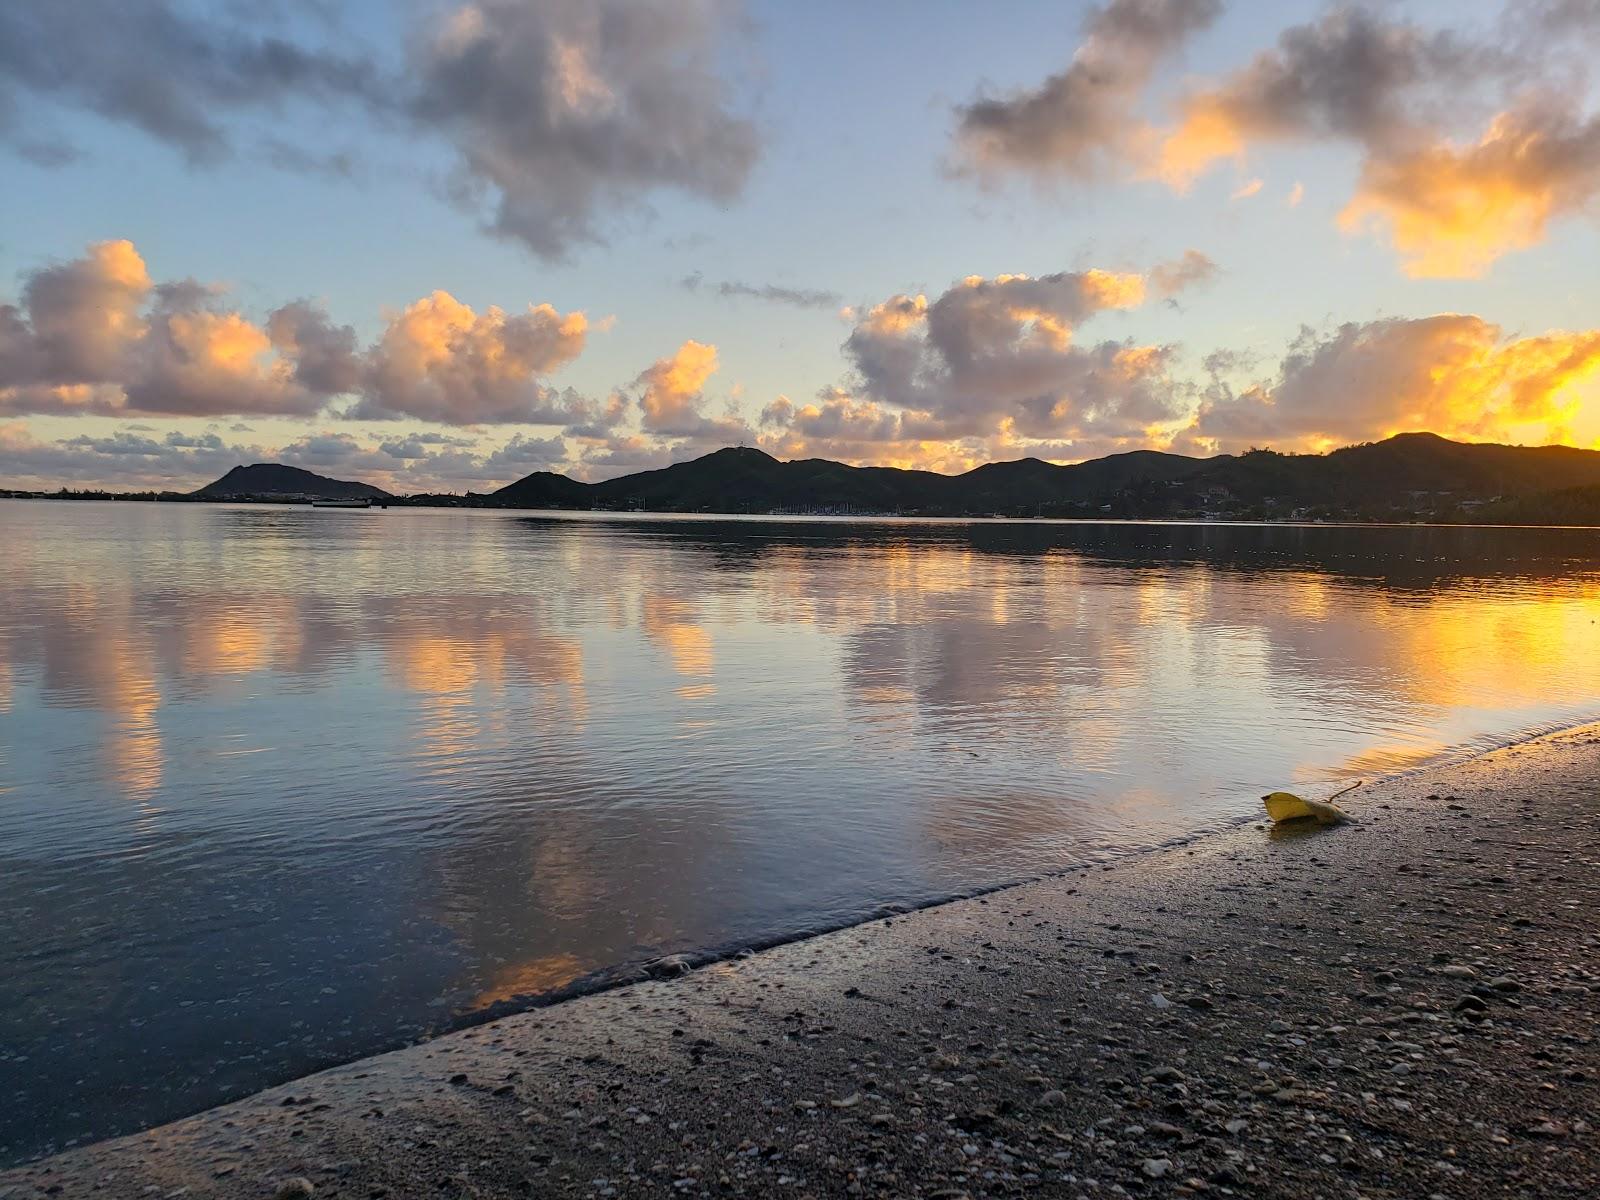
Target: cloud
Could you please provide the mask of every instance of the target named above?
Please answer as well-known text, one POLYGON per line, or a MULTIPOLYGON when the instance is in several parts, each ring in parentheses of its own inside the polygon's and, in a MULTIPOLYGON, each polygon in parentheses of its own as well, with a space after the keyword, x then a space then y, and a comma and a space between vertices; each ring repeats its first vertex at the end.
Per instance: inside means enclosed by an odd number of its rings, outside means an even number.
POLYGON ((480 315, 442 289, 412 304, 394 318, 368 356, 361 401, 348 415, 362 420, 406 416, 455 424, 498 423, 566 424, 589 414, 576 394, 554 392, 542 382, 543 377, 577 357, 584 347, 589 323, 581 312, 562 314, 548 304, 529 306, 525 313, 510 315, 493 306, 480 315))
POLYGON ((1333 8, 1317 22, 1285 29, 1277 45, 1214 86, 1192 90, 1181 102, 1179 124, 1163 138, 1155 173, 1175 187, 1184 188, 1220 158, 1241 158, 1251 141, 1345 138, 1375 147, 1396 143, 1431 125, 1447 98, 1441 89, 1451 88, 1458 103, 1464 90, 1493 64, 1488 54, 1447 32, 1431 33, 1409 23, 1387 21, 1362 8, 1343 6, 1333 8))
POLYGON ((518 434, 488 456, 485 462, 486 467, 499 478, 518 478, 533 471, 557 469, 568 461, 569 451, 566 441, 562 437, 533 438, 518 434))
POLYGON ((576 478, 593 481, 628 473, 665 467, 679 460, 673 445, 635 434, 618 434, 606 438, 585 449, 570 473, 576 478))
POLYGON ((351 433, 325 430, 308 434, 277 450, 275 461, 316 471, 324 471, 334 468, 346 469, 355 465, 355 460, 367 452, 351 433))
POLYGON ((229 157, 234 143, 222 120, 228 114, 277 109, 289 102, 327 102, 350 99, 379 102, 382 96, 375 71, 364 56, 296 45, 283 37, 196 14, 169 0, 73 0, 71 4, 29 3, 0 5, 0 133, 37 158, 42 148, 21 135, 32 123, 21 113, 8 124, 2 114, 19 109, 19 94, 89 110, 108 120, 130 125, 180 150, 191 163, 210 164, 229 157))
MULTIPOLYGON (((1283 29, 1274 44, 1234 71, 1180 93, 1174 122, 1158 131, 1138 113, 1161 62, 1216 17, 1216 5, 1148 1, 1111 4, 1091 15, 1085 40, 1068 70, 1013 98, 979 100, 959 110, 958 156, 966 168, 985 174, 1012 170, 1085 182, 1134 176, 1158 179, 1183 192, 1221 160, 1243 164, 1254 147, 1272 144, 1352 144, 1362 153, 1361 182, 1339 221, 1346 232, 1373 231, 1394 243, 1410 276, 1476 276, 1506 254, 1541 243, 1555 219, 1595 212, 1600 198, 1600 116, 1583 114, 1574 99, 1588 93, 1586 74, 1600 27, 1594 0, 1551 0, 1507 5, 1499 24, 1483 34, 1427 28, 1386 9, 1336 3, 1315 20, 1283 29)), ((1255 196, 1264 184, 1254 177, 1231 193, 1235 201, 1255 196)), ((1287 202, 1298 206, 1305 191, 1296 183, 1287 202)))
POLYGON ((1213 281, 1221 271, 1216 263, 1200 251, 1189 248, 1177 261, 1155 265, 1149 273, 1149 283, 1151 291, 1160 298, 1169 299, 1188 289, 1203 286, 1213 281))
POLYGON ((334 326, 322 311, 307 301, 301 300, 284 305, 270 313, 265 328, 272 345, 294 363, 294 379, 309 391, 325 395, 338 395, 353 391, 359 384, 362 369, 354 330, 348 326, 334 326))
POLYGON ((131 241, 108 241, 91 246, 83 258, 34 271, 24 282, 21 305, 0 305, 0 412, 219 414, 306 415, 319 409, 328 398, 321 386, 332 372, 337 348, 354 341, 351 332, 333 328, 322 315, 304 304, 272 315, 266 330, 218 304, 218 291, 190 280, 156 284, 131 241))
POLYGON ((459 437, 435 432, 414 431, 402 437, 387 439, 379 444, 378 450, 392 458, 403 460, 424 459, 437 452, 434 447, 470 447, 476 445, 476 439, 459 437))
POLYGON ((1290 190, 1286 198, 1286 203, 1287 207, 1294 208, 1298 207, 1303 201, 1305 193, 1303 182, 1297 181, 1290 190))
POLYGON ((413 121, 450 139, 461 157, 455 195, 465 206, 488 209, 487 226, 494 233, 518 241, 546 259, 563 259, 576 244, 602 242, 602 220, 642 208, 647 194, 666 188, 726 203, 739 193, 759 151, 758 136, 750 122, 729 110, 726 87, 716 72, 717 45, 735 10, 719 0, 552 0, 536 4, 501 0, 481 0, 457 7, 414 42, 410 71, 417 84, 406 105, 413 121))
POLYGON ((1034 88, 1004 98, 982 97, 957 108, 956 157, 961 167, 987 176, 1008 170, 1087 181, 1122 172, 1146 140, 1145 126, 1136 111, 1140 96, 1162 61, 1179 50, 1188 38, 1209 26, 1222 11, 1221 0, 1114 0, 1089 14, 1084 40, 1066 69, 1034 88))
POLYGON ((1477 277, 1503 255, 1542 243, 1553 219, 1592 212, 1600 192, 1600 116, 1582 120, 1564 107, 1550 105, 1499 114, 1477 143, 1461 147, 1447 142, 1368 159, 1355 195, 1339 216, 1345 230, 1373 228, 1386 235, 1400 253, 1406 274, 1416 277, 1477 277))
POLYGON ((719 69, 724 35, 738 28, 737 0, 484 0, 418 7, 425 15, 402 35, 407 47, 404 70, 356 40, 337 22, 296 24, 278 18, 270 5, 235 4, 204 14, 177 0, 77 0, 0 5, 0 141, 38 165, 60 165, 78 152, 59 138, 38 135, 51 107, 89 111, 175 148, 193 165, 212 166, 244 152, 273 167, 335 178, 353 175, 358 163, 351 147, 306 144, 309 126, 343 137, 352 111, 367 118, 369 130, 439 140, 453 151, 457 167, 446 191, 458 205, 484 216, 486 227, 550 260, 564 258, 578 245, 604 242, 606 230, 619 218, 646 213, 651 195, 670 190, 724 203, 737 197, 760 151, 759 137, 750 120, 735 113, 719 69), (290 125, 284 115, 296 108, 315 118, 290 125))
POLYGON ((1327 336, 1305 330, 1280 365, 1276 378, 1234 394, 1222 388, 1202 403, 1185 438, 1207 448, 1238 450, 1252 444, 1272 444, 1282 448, 1322 449, 1418 429, 1471 440, 1565 441, 1587 395, 1600 383, 1600 331, 1507 338, 1500 327, 1470 314, 1446 314, 1414 319, 1395 318, 1343 325, 1327 336))
MULTIPOLYGON (((1253 145, 1276 142, 1350 142, 1362 149, 1361 182, 1339 219, 1345 232, 1373 231, 1391 240, 1412 277, 1478 276, 1503 255, 1539 244, 1556 218, 1593 212, 1600 193, 1600 117, 1582 115, 1571 98, 1586 91, 1573 55, 1600 30, 1600 17, 1591 0, 1507 7, 1503 28, 1492 38, 1469 39, 1448 30, 1432 31, 1358 7, 1338 6, 1314 23, 1292 27, 1248 65, 1210 86, 1193 89, 1181 100, 1179 121, 1164 137, 1153 173, 1181 191, 1220 159, 1242 160, 1253 145), (1465 121, 1483 132, 1463 143, 1447 134, 1465 121)), ((1304 195, 1298 183, 1288 200, 1292 208, 1304 195)))
POLYGON ((228 444, 215 435, 188 435, 174 432, 163 439, 145 436, 130 427, 99 436, 85 435, 49 442, 36 439, 22 421, 0 422, 0 481, 4 486, 37 489, 110 487, 121 490, 188 490, 225 472, 238 463, 260 460, 260 447, 228 444))
POLYGON ((84 258, 34 272, 24 283, 21 306, 0 305, 0 387, 24 384, 88 384, 113 382, 120 376, 128 349, 142 331, 141 310, 154 289, 145 265, 130 241, 108 241, 91 246, 84 258))
POLYGON ((680 286, 688 291, 697 292, 704 286, 718 296, 725 298, 751 298, 769 302, 803 308, 834 309, 841 304, 842 298, 838 293, 819 289, 800 289, 771 284, 756 285, 735 281, 724 281, 714 284, 705 284, 700 273, 696 272, 680 280, 680 286))
POLYGON ((564 425, 578 431, 603 432, 621 421, 626 407, 619 397, 602 404, 545 384, 545 377, 582 353, 590 324, 582 312, 560 313, 549 304, 531 305, 517 315, 492 307, 480 314, 442 290, 422 298, 392 317, 376 344, 363 348, 351 327, 336 324, 316 305, 302 299, 276 308, 261 325, 224 305, 222 289, 190 280, 155 283, 132 242, 110 241, 94 245, 79 259, 38 269, 24 280, 20 304, 0 305, 0 413, 313 416, 342 396, 358 397, 345 416, 378 419, 410 417, 453 424, 518 423, 564 425))
POLYGON ((683 343, 672 356, 658 360, 639 375, 635 383, 640 388, 639 403, 642 429, 649 434, 723 444, 748 438, 750 431, 743 421, 734 417, 714 418, 705 416, 701 410, 704 386, 718 366, 716 346, 690 340, 683 343))
POLYGON ((1237 187, 1229 198, 1236 201, 1251 198, 1260 193, 1264 186, 1264 180, 1258 177, 1248 180, 1237 187))
POLYGON ((1147 425, 1172 418, 1165 373, 1174 349, 1111 340, 1083 347, 1075 341, 1077 327, 1099 313, 1143 304, 1147 288, 1143 276, 1091 270, 1032 278, 1027 276, 967 277, 930 303, 924 296, 897 295, 872 308, 858 322, 844 346, 854 368, 853 394, 898 411, 900 439, 921 441, 1007 434, 1029 439, 1091 439, 1141 436, 1147 425))

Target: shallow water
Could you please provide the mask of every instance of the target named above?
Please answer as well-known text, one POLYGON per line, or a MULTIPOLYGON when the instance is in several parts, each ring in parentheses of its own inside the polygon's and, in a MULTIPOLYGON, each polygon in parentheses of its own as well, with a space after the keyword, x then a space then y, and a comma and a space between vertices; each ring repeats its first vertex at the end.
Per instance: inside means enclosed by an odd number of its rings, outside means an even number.
POLYGON ((789 521, 0 501, 0 1163, 163 1120, 669 952, 755 943, 855 918, 888 901, 914 902, 1056 870, 1254 815, 1264 790, 1369 777, 1539 726, 1600 716, 1600 531, 1467 529, 789 521))

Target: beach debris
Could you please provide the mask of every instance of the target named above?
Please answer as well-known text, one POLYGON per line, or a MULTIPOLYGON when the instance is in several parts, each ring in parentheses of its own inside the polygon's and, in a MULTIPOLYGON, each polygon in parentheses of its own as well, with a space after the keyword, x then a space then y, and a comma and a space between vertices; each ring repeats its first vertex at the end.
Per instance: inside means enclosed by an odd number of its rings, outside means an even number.
POLYGON ((1363 781, 1359 781, 1335 793, 1327 800, 1308 799, 1286 791, 1276 791, 1261 797, 1269 815, 1274 824, 1303 820, 1315 820, 1318 824, 1333 825, 1351 822, 1355 819, 1330 801, 1361 786, 1363 781))

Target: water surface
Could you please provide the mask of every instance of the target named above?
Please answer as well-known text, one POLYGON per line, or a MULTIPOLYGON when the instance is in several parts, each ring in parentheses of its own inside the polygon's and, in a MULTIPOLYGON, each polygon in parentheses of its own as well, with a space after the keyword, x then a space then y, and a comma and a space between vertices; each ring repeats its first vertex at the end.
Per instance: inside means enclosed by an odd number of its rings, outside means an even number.
POLYGON ((1252 815, 1264 790, 1370 776, 1526 729, 1600 714, 1600 531, 608 518, 477 512, 0 501, 0 1162, 167 1119, 667 952, 757 943, 858 917, 886 901, 917 902, 1068 867, 1252 815))

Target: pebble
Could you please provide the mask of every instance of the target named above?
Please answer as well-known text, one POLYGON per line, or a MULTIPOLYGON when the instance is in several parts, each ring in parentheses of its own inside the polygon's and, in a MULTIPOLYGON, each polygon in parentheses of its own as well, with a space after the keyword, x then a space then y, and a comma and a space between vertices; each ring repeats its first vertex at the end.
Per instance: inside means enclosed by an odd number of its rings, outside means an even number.
POLYGON ((1172 1163, 1170 1159, 1162 1158, 1146 1158, 1141 1165, 1141 1171, 1149 1178, 1158 1179, 1167 1175, 1172 1170, 1172 1163))
POLYGON ((314 1194, 315 1186, 311 1181, 303 1177, 291 1177, 281 1182, 274 1193, 274 1200, 301 1200, 314 1194))

